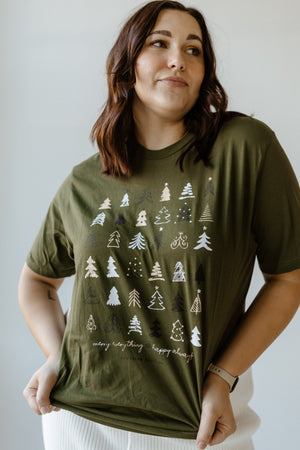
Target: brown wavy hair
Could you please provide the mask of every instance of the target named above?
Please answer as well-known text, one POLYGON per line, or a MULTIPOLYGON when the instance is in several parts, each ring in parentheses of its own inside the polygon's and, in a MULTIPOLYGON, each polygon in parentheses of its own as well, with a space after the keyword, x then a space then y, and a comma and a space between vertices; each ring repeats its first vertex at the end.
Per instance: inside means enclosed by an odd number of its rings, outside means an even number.
MULTIPOLYGON (((103 166, 103 173, 119 177, 130 177, 133 172, 136 143, 132 110, 135 79, 135 63, 147 37, 153 28, 161 11, 167 9, 183 11, 188 13, 196 19, 202 32, 205 69, 205 74, 196 103, 186 116, 184 120, 186 130, 195 134, 195 145, 198 152, 195 162, 202 160, 207 164, 210 151, 222 123, 226 118, 227 96, 216 75, 216 60, 210 35, 203 16, 197 9, 187 7, 176 1, 152 1, 143 6, 126 22, 109 54, 106 65, 108 89, 108 98, 101 114, 93 126, 90 136, 92 143, 97 142, 103 166)), ((181 171, 183 169, 183 160, 189 149, 178 159, 181 171)))

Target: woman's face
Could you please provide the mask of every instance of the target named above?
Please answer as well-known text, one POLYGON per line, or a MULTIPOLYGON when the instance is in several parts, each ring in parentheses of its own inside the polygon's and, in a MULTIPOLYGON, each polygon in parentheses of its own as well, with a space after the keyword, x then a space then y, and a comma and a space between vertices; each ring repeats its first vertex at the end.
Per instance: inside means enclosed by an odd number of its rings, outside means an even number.
POLYGON ((199 24, 192 16, 185 12, 174 10, 163 10, 159 15, 155 25, 147 38, 141 51, 136 61, 135 72, 136 79, 133 112, 135 117, 150 119, 154 116, 169 121, 180 121, 191 109, 196 102, 205 72, 204 58, 202 44, 202 34, 199 24))

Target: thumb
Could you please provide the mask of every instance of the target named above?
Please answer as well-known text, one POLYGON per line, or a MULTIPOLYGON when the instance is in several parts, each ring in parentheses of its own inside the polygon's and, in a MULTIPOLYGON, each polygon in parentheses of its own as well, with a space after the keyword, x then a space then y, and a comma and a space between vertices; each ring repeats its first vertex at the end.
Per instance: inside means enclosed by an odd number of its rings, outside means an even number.
POLYGON ((209 444, 216 427, 217 419, 213 414, 206 409, 204 408, 202 411, 199 429, 197 436, 197 444, 200 449, 205 449, 208 444, 209 444))

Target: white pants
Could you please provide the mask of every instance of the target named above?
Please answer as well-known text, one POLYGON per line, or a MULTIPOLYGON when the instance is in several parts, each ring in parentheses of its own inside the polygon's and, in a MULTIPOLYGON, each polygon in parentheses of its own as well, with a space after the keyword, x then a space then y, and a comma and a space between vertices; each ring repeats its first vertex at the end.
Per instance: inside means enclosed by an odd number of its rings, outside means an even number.
MULTIPOLYGON (((85 419, 65 410, 48 414, 42 417, 45 450, 197 450, 196 441, 192 439, 185 439, 162 437, 130 432, 102 425, 85 419)), ((251 437, 259 425, 259 417, 247 406, 252 394, 252 382, 251 373, 249 372, 241 377, 238 387, 232 395, 231 399, 237 425, 237 431, 222 444, 212 447, 218 450, 253 450, 254 448, 251 437)))

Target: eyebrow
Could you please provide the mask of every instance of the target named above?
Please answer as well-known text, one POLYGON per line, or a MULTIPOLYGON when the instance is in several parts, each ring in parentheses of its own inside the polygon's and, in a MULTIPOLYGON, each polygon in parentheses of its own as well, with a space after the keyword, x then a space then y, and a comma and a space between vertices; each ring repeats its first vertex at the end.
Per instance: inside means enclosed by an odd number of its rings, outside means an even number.
MULTIPOLYGON (((172 35, 170 31, 166 30, 155 30, 149 34, 149 36, 155 34, 159 34, 164 35, 170 37, 172 37, 172 35)), ((188 34, 187 38, 185 39, 190 40, 198 40, 202 45, 202 40, 198 35, 192 34, 188 34)))

